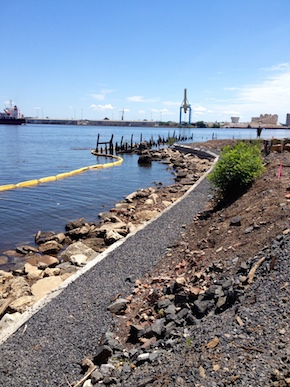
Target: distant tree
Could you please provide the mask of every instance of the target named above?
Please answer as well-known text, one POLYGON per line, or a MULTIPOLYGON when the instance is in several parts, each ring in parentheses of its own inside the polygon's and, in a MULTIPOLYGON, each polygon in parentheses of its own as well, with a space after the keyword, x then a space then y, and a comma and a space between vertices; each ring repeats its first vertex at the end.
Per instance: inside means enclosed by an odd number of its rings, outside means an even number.
POLYGON ((207 126, 204 121, 198 121, 197 123, 196 121, 196 126, 199 128, 206 128, 207 126))
POLYGON ((213 123, 212 127, 215 128, 220 128, 220 123, 216 122, 214 123, 213 123))

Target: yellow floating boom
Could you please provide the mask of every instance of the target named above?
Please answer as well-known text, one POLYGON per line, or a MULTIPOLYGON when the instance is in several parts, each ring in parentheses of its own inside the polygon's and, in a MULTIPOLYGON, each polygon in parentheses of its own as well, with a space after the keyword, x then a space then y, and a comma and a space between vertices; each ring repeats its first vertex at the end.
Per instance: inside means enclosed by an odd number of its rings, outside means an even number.
POLYGON ((99 154, 93 151, 92 152, 94 155, 113 158, 117 159, 117 161, 104 164, 98 164, 84 167, 68 172, 61 173, 54 176, 43 177, 43 178, 31 180, 26 181, 15 184, 0 185, 0 191, 4 191, 11 190, 18 188, 22 188, 35 186, 41 183, 51 182, 56 180, 73 176, 91 169, 98 169, 111 167, 119 165, 124 161, 121 157, 112 155, 107 155, 99 154))

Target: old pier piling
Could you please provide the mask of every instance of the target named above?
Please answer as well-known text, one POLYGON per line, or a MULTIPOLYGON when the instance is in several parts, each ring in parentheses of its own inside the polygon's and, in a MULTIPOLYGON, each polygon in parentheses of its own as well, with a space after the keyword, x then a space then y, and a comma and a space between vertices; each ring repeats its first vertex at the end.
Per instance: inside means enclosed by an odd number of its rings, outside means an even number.
POLYGON ((176 135, 175 130, 171 136, 169 132, 167 138, 163 136, 157 135, 157 140, 155 140, 152 134, 149 141, 143 141, 143 137, 141 132, 139 142, 134 142, 134 136, 132 133, 130 141, 124 141, 124 136, 122 136, 119 143, 115 141, 115 147, 113 144, 113 139, 114 137, 112 133, 111 138, 109 141, 100 141, 100 134, 98 134, 97 139, 96 147, 95 149, 96 153, 114 154, 115 153, 132 153, 140 149, 140 144, 145 143, 149 149, 150 148, 159 146, 167 144, 171 145, 174 142, 181 142, 193 139, 193 133, 190 135, 176 135))

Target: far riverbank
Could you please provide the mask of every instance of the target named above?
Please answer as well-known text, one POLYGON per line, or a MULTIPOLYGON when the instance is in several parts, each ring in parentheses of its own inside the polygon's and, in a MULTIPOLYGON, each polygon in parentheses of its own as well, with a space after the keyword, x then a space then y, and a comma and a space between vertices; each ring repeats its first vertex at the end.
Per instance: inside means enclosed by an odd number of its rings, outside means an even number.
POLYGON ((50 125, 68 125, 89 126, 112 127, 136 127, 153 128, 186 129, 202 129, 206 130, 208 129, 212 130, 219 129, 256 129, 260 126, 262 128, 275 130, 278 129, 284 130, 285 129, 290 129, 290 126, 282 125, 271 125, 267 124, 265 125, 254 123, 247 122, 234 124, 234 123, 225 122, 220 125, 220 128, 215 128, 213 123, 207 123, 207 128, 198 128, 195 123, 189 124, 181 124, 174 122, 168 121, 170 122, 141 120, 136 121, 130 120, 112 120, 108 119, 100 120, 74 119, 61 119, 43 118, 27 117, 26 120, 27 124, 50 125))

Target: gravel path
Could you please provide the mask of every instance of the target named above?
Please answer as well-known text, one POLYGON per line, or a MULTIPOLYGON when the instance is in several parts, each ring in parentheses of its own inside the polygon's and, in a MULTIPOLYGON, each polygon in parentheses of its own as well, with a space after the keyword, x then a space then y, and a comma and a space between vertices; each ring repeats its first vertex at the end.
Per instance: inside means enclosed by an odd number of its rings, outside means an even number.
POLYGON ((117 248, 109 253, 106 258, 79 277, 66 288, 50 303, 33 315, 30 320, 0 346, 0 386, 69 386, 79 379, 81 370, 80 363, 81 359, 89 354, 94 354, 103 333, 107 331, 113 320, 107 308, 112 298, 119 293, 125 295, 129 294, 135 280, 146 273, 162 256, 166 252, 166 248, 178 240, 184 226, 190 223, 195 215, 202 210, 207 201, 210 190, 210 183, 205 178, 195 188, 190 190, 178 203, 144 228, 129 238, 117 248))

